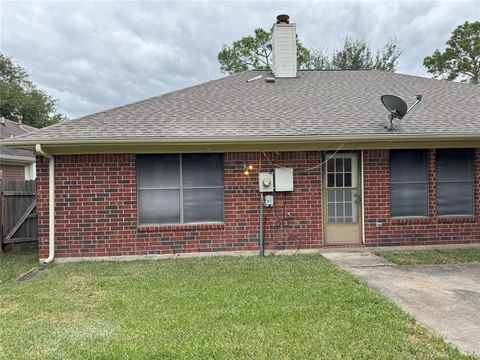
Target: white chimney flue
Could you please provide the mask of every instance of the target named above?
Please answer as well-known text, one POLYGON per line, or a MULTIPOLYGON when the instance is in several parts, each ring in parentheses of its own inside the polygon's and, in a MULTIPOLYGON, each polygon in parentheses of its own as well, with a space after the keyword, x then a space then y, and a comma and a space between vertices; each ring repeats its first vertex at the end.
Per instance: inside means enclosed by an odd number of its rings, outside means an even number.
POLYGON ((296 35, 296 25, 289 22, 289 15, 279 15, 277 18, 277 22, 273 25, 272 42, 272 59, 273 57, 272 71, 276 78, 291 78, 297 76, 297 58, 296 35))

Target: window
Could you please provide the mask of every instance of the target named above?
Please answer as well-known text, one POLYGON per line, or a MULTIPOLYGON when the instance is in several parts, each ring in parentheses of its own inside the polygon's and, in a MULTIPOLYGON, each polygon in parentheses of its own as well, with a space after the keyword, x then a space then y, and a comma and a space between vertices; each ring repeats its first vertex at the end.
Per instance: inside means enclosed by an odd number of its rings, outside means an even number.
POLYGON ((140 225, 157 224, 176 224, 218 222, 223 222, 223 158, 221 154, 177 154, 173 155, 137 155, 138 215, 140 225))
POLYGON ((469 149, 445 149, 443 150, 437 150, 437 169, 436 173, 437 199, 437 215, 473 215, 473 182, 474 178, 473 173, 473 151, 469 149))
POLYGON ((421 150, 397 150, 391 151, 390 160, 390 173, 391 181, 390 185, 391 199, 391 216, 428 216, 428 170, 427 151, 421 150))
POLYGON ((327 223, 355 223, 358 221, 357 212, 357 204, 355 200, 357 197, 357 159, 356 154, 339 154, 333 157, 330 153, 326 170, 327 180, 327 223))

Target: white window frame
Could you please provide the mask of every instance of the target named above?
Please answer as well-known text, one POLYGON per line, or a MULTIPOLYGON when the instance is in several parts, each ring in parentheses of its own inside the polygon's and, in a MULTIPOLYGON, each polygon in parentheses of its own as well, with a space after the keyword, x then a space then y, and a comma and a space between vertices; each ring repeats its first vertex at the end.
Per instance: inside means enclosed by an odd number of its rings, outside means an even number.
POLYGON ((35 180, 36 178, 36 164, 34 163, 28 163, 30 164, 25 164, 24 171, 24 176, 25 180, 35 180))

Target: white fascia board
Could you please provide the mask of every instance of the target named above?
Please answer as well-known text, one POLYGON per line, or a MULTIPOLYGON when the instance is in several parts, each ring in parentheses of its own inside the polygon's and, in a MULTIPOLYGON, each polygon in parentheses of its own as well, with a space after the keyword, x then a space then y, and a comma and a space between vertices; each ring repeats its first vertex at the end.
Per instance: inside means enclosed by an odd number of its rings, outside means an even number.
POLYGON ((297 136, 265 136, 231 137, 217 137, 205 138, 199 137, 193 138, 189 137, 181 138, 132 137, 120 138, 109 138, 101 139, 95 138, 73 139, 35 140, 15 140, 2 142, 3 144, 12 148, 34 148, 36 144, 53 145, 90 145, 127 144, 131 145, 140 144, 245 144, 293 143, 318 142, 335 142, 356 143, 408 141, 417 141, 456 140, 476 140, 480 141, 480 134, 464 133, 414 134, 400 134, 361 135, 319 135, 297 136))
POLYGON ((20 163, 24 164, 33 163, 36 161, 35 158, 31 157, 18 156, 5 154, 0 154, 0 161, 3 163, 12 163, 12 162, 16 163, 20 163))

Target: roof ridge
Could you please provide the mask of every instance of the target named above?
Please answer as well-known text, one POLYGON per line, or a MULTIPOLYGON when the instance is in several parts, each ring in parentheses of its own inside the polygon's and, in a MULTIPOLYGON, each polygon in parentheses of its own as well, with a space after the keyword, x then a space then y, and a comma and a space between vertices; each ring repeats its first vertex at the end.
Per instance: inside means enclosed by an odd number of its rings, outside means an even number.
POLYGON ((299 72, 345 72, 364 71, 385 71, 387 70, 382 70, 370 68, 362 68, 360 69, 298 69, 299 72))
POLYGON ((42 128, 33 128, 36 130, 30 131, 31 132, 26 131, 22 134, 18 135, 14 137, 15 139, 25 137, 31 135, 33 135, 44 129, 49 128, 50 128, 61 123, 62 122, 54 124, 53 125, 42 128))
POLYGON ((396 72, 387 71, 385 70, 373 69, 374 71, 389 73, 395 76, 403 76, 415 78, 420 78, 424 80, 431 81, 441 82, 444 84, 453 84, 454 86, 458 85, 463 86, 461 85, 474 86, 478 85, 479 84, 466 83, 468 82, 455 81, 444 79, 432 77, 424 77, 424 76, 408 74, 396 72))
POLYGON ((12 124, 17 126, 19 128, 25 131, 29 131, 26 128, 36 129, 34 130, 39 129, 32 126, 22 123, 20 123, 16 121, 11 120, 5 117, 4 116, 4 121, 6 121, 12 124))

